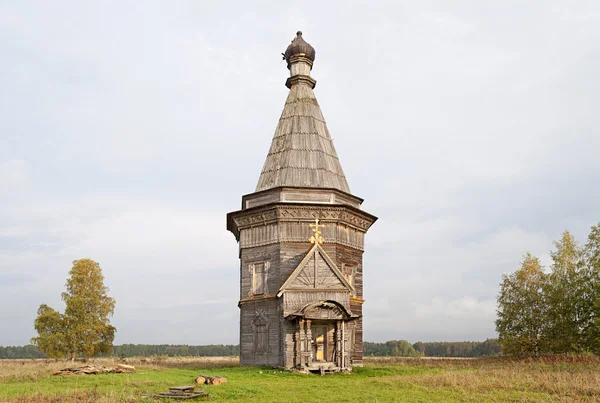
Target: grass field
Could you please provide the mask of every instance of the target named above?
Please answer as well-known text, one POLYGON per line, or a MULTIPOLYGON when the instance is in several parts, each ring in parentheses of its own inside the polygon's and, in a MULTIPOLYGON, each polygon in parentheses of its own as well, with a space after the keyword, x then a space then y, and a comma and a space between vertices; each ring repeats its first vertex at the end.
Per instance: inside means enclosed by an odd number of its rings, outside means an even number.
MULTIPOLYGON (((600 360, 596 358, 564 358, 517 361, 504 359, 368 359, 365 367, 355 368, 353 374, 337 374, 332 376, 304 375, 269 368, 237 367, 237 358, 195 358, 126 360, 137 367, 137 373, 125 374, 51 376, 51 372, 72 364, 63 362, 24 360, 0 360, 0 402, 141 402, 154 400, 139 397, 144 393, 165 391, 171 386, 191 385, 198 374, 219 375, 227 377, 229 382, 216 386, 204 386, 203 390, 213 395, 212 402, 451 402, 463 401, 472 402, 536 401, 569 402, 600 401, 600 360)), ((110 366, 118 362, 106 359, 94 361, 100 365, 110 366)))

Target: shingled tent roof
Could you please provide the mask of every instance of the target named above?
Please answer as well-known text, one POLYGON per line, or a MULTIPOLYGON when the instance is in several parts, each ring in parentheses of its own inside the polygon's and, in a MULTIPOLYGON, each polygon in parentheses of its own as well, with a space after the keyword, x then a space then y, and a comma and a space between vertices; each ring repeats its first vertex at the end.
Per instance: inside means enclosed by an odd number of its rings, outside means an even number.
MULTIPOLYGON (((308 76, 297 75, 290 77, 295 80, 288 79, 291 88, 276 130, 262 171, 256 188, 256 192, 283 186, 298 187, 331 188, 351 193, 348 185, 325 121, 313 90, 314 80, 308 76)), ((304 53, 295 55, 286 53, 286 58, 290 64, 294 64, 296 55, 298 63, 305 63, 312 66, 312 60, 306 58, 304 53)), ((302 40, 300 32, 288 50, 298 48, 293 46, 295 41, 302 40)))

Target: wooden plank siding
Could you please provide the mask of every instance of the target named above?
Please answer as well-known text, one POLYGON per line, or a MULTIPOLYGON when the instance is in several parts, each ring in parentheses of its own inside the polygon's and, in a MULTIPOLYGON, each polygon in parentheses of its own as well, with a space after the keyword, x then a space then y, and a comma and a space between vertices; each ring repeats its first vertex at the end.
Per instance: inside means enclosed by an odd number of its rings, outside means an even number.
MULTIPOLYGON (((355 292, 352 296, 349 290, 327 290, 313 289, 286 291, 280 299, 276 297, 277 292, 313 246, 307 242, 296 243, 280 243, 240 249, 241 262, 240 271, 240 359, 241 365, 270 365, 290 368, 294 366, 296 343, 296 323, 284 318, 313 302, 329 300, 339 302, 356 316, 362 316, 362 303, 352 302, 350 298, 361 299, 363 295, 362 262, 363 251, 340 244, 326 244, 322 247, 338 267, 345 265, 353 267, 355 292), (254 355, 255 337, 252 323, 256 316, 258 310, 265 310, 269 323, 268 338, 269 352, 265 355, 254 355), (266 286, 264 294, 253 295, 252 265, 257 263, 268 263, 266 286)), ((362 341, 363 335, 362 318, 356 318, 347 326, 348 341, 346 346, 352 365, 362 365, 362 341), (354 345, 348 346, 353 339, 354 345)), ((334 343, 334 332, 328 335, 329 343, 334 343)), ((329 358, 333 359, 333 348, 327 352, 329 358)), ((319 273, 326 269, 319 265, 319 273)), ((305 225, 303 222, 296 225, 305 225)))
POLYGON ((362 304, 354 302, 351 302, 352 309, 353 313, 355 313, 361 317, 353 321, 354 331, 354 341, 353 350, 351 355, 352 365, 362 365, 363 359, 363 325, 362 308, 362 304))
POLYGON ((281 364, 280 339, 280 331, 278 309, 278 301, 274 299, 269 300, 251 301, 241 305, 240 318, 240 361, 241 365, 267 365, 278 366, 281 364), (255 336, 252 322, 256 318, 258 310, 265 312, 269 323, 268 330, 268 349, 266 354, 254 354, 255 342, 255 336))

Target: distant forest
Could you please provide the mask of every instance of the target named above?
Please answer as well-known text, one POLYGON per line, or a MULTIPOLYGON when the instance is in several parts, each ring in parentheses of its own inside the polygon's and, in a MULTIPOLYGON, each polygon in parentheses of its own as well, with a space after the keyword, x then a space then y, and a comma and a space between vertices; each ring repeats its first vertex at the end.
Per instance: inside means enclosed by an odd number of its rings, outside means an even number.
POLYGON ((382 343, 364 342, 363 347, 363 352, 364 356, 394 356, 417 357, 421 356, 434 357, 474 357, 493 356, 500 355, 501 351, 500 346, 497 339, 488 339, 483 342, 470 341, 456 342, 419 342, 412 344, 404 340, 389 341, 382 343))
MULTIPOLYGON (((179 345, 157 345, 135 344, 124 344, 114 346, 112 354, 106 354, 100 356, 137 357, 167 356, 171 357, 178 356, 232 356, 239 355, 239 345, 205 345, 201 346, 179 345)), ((16 346, 0 347, 0 359, 47 358, 36 346, 30 345, 24 346, 16 346)))
MULTIPOLYGON (((364 350, 364 356, 399 356, 416 357, 420 356, 441 357, 474 357, 500 355, 500 348, 497 339, 489 339, 483 342, 419 342, 412 344, 404 340, 389 341, 382 343, 365 342, 363 346, 364 350)), ((135 344, 124 344, 115 346, 112 355, 117 357, 188 356, 234 356, 239 355, 239 345, 207 345, 201 346, 179 345, 157 345, 135 344)), ((30 345, 25 346, 16 346, 0 347, 0 359, 14 359, 47 358, 37 347, 30 345)))

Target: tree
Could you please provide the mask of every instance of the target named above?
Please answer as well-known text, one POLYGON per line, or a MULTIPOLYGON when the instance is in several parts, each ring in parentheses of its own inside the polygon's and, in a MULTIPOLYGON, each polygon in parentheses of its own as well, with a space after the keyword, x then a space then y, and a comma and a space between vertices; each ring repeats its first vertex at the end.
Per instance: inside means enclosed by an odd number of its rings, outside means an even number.
POLYGON ((34 327, 38 333, 38 337, 31 340, 32 344, 36 346, 49 357, 54 358, 65 358, 68 353, 66 342, 66 337, 67 329, 65 328, 66 322, 62 314, 43 303, 37 311, 38 315, 34 323, 34 327))
POLYGON ((115 306, 115 300, 107 295, 109 289, 103 283, 104 278, 99 264, 90 259, 75 260, 66 283, 66 292, 62 292, 62 300, 67 304, 63 315, 43 303, 40 307, 34 325, 39 336, 32 339, 33 343, 48 356, 52 358, 68 358, 73 359, 78 356, 89 357, 111 352, 113 348, 114 335, 117 330, 110 324, 109 317, 113 315, 115 306))
POLYGON ((528 252, 524 257, 518 270, 510 275, 503 275, 499 295, 497 300, 498 306, 497 312, 496 329, 499 334, 499 341, 505 354, 520 355, 533 355, 537 356, 545 350, 543 336, 545 328, 546 314, 545 303, 543 293, 546 278, 538 258, 533 256, 528 252))
POLYGON ((591 231, 588 237, 588 240, 583 249, 583 263, 585 272, 585 276, 588 282, 588 286, 586 289, 590 294, 584 294, 585 299, 589 305, 589 315, 583 334, 584 342, 586 349, 600 355, 600 222, 596 225, 591 227, 591 231))
POLYGON ((501 347, 497 339, 486 339, 485 341, 476 345, 470 355, 470 356, 474 357, 485 356, 493 356, 501 354, 501 347))
POLYGON ((415 343, 414 342, 413 347, 414 349, 423 356, 425 355, 425 346, 423 342, 419 341, 415 343))
POLYGON ((392 347, 390 355, 392 356, 413 357, 417 357, 422 355, 421 353, 417 352, 414 348, 408 341, 404 340, 392 340, 385 343, 391 347, 392 347))
POLYGON ((569 231, 564 231, 560 241, 554 243, 556 250, 550 253, 553 261, 545 292, 548 306, 549 306, 548 315, 547 338, 551 344, 550 349, 555 353, 582 353, 586 347, 586 342, 590 328, 594 324, 593 313, 595 301, 591 274, 586 265, 583 258, 583 251, 569 231))

